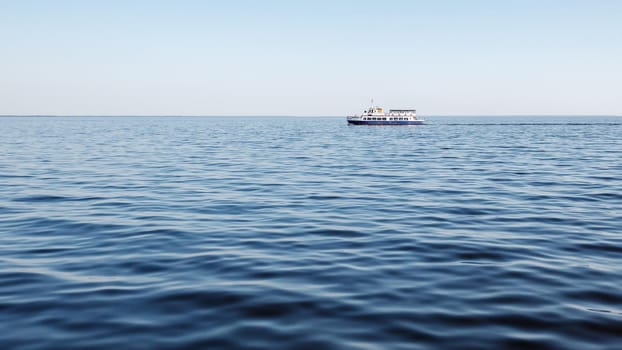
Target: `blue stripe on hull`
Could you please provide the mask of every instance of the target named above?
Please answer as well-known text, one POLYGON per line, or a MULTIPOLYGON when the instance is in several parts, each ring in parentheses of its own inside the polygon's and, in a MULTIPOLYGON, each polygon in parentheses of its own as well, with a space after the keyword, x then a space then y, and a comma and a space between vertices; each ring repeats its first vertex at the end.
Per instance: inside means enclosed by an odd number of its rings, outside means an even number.
POLYGON ((371 120, 373 121, 364 120, 366 121, 354 120, 348 120, 348 124, 359 125, 421 125, 425 123, 421 120, 413 121, 375 121, 371 120))

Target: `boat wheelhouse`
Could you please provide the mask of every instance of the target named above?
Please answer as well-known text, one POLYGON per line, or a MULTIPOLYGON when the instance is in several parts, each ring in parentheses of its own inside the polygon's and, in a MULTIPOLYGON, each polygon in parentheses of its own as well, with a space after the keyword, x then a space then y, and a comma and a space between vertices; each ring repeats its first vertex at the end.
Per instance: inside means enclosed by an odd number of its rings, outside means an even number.
POLYGON ((389 112, 384 112, 383 108, 372 106, 359 115, 346 117, 348 124, 359 125, 417 125, 424 124, 424 120, 417 118, 415 109, 390 109, 389 112))

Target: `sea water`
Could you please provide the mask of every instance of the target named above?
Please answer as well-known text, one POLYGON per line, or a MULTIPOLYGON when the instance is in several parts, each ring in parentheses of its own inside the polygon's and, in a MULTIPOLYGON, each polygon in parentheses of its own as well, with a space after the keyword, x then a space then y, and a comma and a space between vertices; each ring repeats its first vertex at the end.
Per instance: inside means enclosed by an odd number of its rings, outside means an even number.
POLYGON ((314 349, 622 349, 622 118, 590 117, 429 117, 426 126, 348 126, 344 118, 80 117, 4 117, 0 119, 0 348, 5 349, 106 349, 203 348, 314 349))

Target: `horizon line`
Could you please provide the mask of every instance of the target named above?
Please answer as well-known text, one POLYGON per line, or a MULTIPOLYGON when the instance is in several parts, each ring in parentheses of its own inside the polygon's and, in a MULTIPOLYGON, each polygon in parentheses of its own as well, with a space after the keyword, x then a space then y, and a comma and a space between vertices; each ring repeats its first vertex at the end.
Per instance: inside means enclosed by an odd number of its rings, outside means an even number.
MULTIPOLYGON (((188 114, 186 115, 164 114, 87 114, 0 114, 0 118, 5 117, 188 117, 211 118, 229 118, 262 117, 293 118, 315 118, 319 117, 326 118, 342 118, 348 115, 288 115, 284 114, 280 115, 213 115, 188 114)), ((427 117, 622 117, 622 115, 608 114, 436 114, 421 115, 427 117)))

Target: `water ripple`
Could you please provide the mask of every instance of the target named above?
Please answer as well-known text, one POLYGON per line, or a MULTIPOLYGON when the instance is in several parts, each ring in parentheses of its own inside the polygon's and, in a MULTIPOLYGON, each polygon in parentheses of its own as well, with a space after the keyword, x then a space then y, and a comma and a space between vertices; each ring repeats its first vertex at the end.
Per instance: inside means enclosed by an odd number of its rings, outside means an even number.
POLYGON ((540 118, 429 118, 430 124, 419 127, 348 127, 341 118, 190 118, 170 117, 128 118, 12 118, 0 120, 0 165, 0 344, 7 349, 108 348, 151 349, 155 348, 416 349, 619 349, 622 330, 622 193, 622 125, 617 118, 576 117, 540 118))

